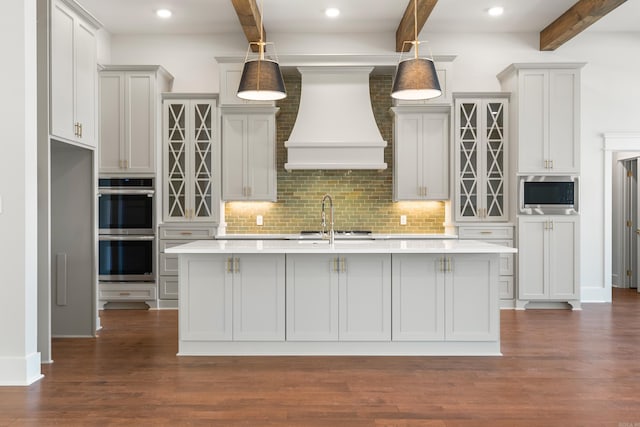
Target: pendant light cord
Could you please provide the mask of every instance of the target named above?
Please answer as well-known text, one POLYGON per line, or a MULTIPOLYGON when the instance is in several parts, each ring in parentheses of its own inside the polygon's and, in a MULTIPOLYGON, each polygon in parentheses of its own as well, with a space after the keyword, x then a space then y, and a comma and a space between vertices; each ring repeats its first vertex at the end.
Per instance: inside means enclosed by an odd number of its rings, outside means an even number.
POLYGON ((417 4, 418 0, 413 0, 414 2, 414 46, 415 58, 417 59, 419 55, 418 52, 419 41, 418 41, 417 20, 417 4))

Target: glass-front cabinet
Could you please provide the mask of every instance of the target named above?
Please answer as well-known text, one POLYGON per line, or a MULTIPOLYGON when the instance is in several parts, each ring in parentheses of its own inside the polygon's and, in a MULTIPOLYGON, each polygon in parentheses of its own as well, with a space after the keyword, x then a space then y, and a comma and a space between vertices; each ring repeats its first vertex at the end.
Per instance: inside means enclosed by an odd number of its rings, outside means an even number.
POLYGON ((508 99, 503 93, 500 97, 466 98, 455 98, 455 148, 454 152, 456 176, 455 195, 455 221, 508 221, 507 160, 507 135, 508 99))
POLYGON ((218 182, 219 171, 215 170, 218 164, 218 144, 216 140, 216 99, 164 99, 164 157, 163 216, 165 222, 182 222, 189 221, 218 222, 219 199, 218 182))

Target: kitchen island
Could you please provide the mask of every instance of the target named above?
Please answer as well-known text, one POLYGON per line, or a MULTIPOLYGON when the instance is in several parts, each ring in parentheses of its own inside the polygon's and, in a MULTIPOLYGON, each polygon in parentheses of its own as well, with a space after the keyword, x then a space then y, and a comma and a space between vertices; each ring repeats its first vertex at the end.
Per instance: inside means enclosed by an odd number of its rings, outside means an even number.
POLYGON ((166 252, 179 254, 179 355, 500 355, 498 275, 499 254, 516 252, 512 248, 471 240, 337 240, 332 244, 324 240, 218 240, 198 241, 171 248, 166 252))

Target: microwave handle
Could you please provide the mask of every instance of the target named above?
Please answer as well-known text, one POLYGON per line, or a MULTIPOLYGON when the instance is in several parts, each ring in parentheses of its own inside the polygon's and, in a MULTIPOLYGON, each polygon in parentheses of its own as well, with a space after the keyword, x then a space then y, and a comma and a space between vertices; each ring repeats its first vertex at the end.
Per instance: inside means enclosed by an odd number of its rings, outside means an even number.
POLYGON ((155 236, 151 235, 100 235, 98 240, 107 241, 151 241, 155 239, 155 236))

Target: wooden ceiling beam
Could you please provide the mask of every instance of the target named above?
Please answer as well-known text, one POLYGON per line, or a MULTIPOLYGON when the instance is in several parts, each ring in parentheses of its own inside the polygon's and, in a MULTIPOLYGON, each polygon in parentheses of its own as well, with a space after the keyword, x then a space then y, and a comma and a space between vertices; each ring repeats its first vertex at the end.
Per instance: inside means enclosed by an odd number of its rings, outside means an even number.
POLYGON ((414 2, 417 2, 417 33, 419 34, 435 6, 438 0, 410 0, 408 5, 400 22, 396 32, 396 52, 407 52, 411 49, 412 45, 402 43, 405 41, 410 41, 415 40, 414 21, 414 2))
MULTIPOLYGON (((256 0, 231 0, 243 30, 248 42, 258 42, 260 39, 260 24, 261 20, 260 11, 256 3, 256 0)), ((258 49, 258 45, 251 45, 252 51, 257 53, 258 49)), ((263 41, 266 40, 266 32, 263 25, 263 41)))
POLYGON ((540 51, 553 51, 583 31, 591 25, 626 1, 627 0, 578 0, 572 7, 565 12, 553 22, 540 32, 540 51))

